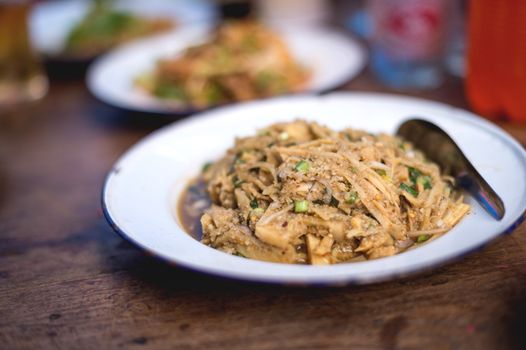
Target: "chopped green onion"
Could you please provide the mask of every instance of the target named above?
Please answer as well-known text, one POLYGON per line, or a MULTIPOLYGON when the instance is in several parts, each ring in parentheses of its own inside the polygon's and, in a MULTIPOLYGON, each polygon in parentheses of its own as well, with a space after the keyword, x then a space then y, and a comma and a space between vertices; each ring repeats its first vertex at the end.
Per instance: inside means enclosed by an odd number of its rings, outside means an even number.
POLYGON ((257 89, 263 91, 272 92, 275 94, 283 92, 288 89, 288 83, 283 75, 269 70, 265 70, 260 72, 256 74, 254 82, 257 89))
POLYGON ((426 189, 431 189, 432 187, 431 181, 431 177, 426 175, 418 177, 417 182, 417 183, 422 184, 423 188, 426 189))
POLYGON ((262 208, 257 207, 259 208, 254 208, 251 212, 252 214, 259 215, 264 213, 264 209, 262 208))
POLYGON ((241 164, 246 162, 242 159, 242 158, 245 152, 246 151, 241 151, 237 152, 234 158, 234 164, 241 164))
POLYGON ((426 241, 431 237, 428 235, 422 234, 424 235, 419 235, 417 238, 417 243, 421 243, 426 241))
POLYGON ((388 175, 387 174, 385 170, 381 169, 375 169, 375 172, 379 174, 379 175, 384 177, 388 175))
POLYGON ((213 164, 212 162, 208 162, 204 164, 202 168, 202 172, 205 172, 209 170, 213 164))
POLYGON ((260 89, 266 90, 271 86, 275 76, 276 75, 271 72, 263 70, 256 74, 255 79, 255 85, 260 89))
POLYGON ((351 172, 355 174, 358 173, 358 169, 355 167, 351 167, 351 172))
POLYGON ((299 201, 295 201, 294 204, 294 212, 297 213, 303 213, 308 211, 308 201, 306 200, 301 200, 299 201))
POLYGON ((212 84, 209 84, 204 87, 202 92, 206 99, 208 103, 212 104, 216 104, 221 101, 223 95, 222 92, 221 88, 216 84, 210 83, 212 84))
POLYGON ((299 172, 304 174, 309 171, 310 166, 308 162, 304 160, 301 160, 296 164, 294 169, 299 172))
POLYGON ((260 130, 256 133, 260 136, 270 136, 271 134, 269 130, 260 130))
POLYGON ((259 206, 257 199, 253 199, 252 201, 251 199, 250 206, 253 210, 254 209, 258 208, 259 206))
POLYGON ((155 88, 156 81, 152 73, 144 73, 138 76, 137 76, 135 80, 135 84, 143 88, 147 91, 153 91, 155 88))
POLYGON ((289 134, 286 132, 281 132, 278 137, 280 139, 278 140, 284 141, 288 139, 289 138, 289 134))
POLYGON ((344 133, 345 137, 347 140, 352 142, 353 140, 349 133, 345 133, 345 135, 344 133))
POLYGON ((331 199, 329 205, 333 207, 336 207, 336 209, 339 205, 339 201, 333 196, 331 196, 331 199))
POLYGON ((359 192, 353 191, 346 193, 345 198, 345 202, 348 204, 353 204, 357 201, 359 196, 358 193, 359 192))
POLYGON ((405 143, 404 142, 400 142, 398 146, 399 146, 399 148, 405 151, 405 143))
POLYGON ((233 255, 245 258, 247 258, 246 256, 241 253, 237 251, 233 254, 233 255))
POLYGON ((153 92, 154 95, 161 98, 166 99, 186 100, 185 92, 182 87, 166 82, 160 82, 155 88, 153 92))
POLYGON ((416 197, 418 196, 418 191, 412 187, 404 183, 400 184, 400 189, 404 190, 409 193, 416 197))
POLYGON ((237 188, 238 187, 243 183, 246 181, 240 179, 236 176, 235 175, 232 179, 233 186, 237 188))
POLYGON ((408 167, 409 177, 412 183, 415 184, 416 184, 417 179, 422 175, 420 171, 412 167, 408 167))

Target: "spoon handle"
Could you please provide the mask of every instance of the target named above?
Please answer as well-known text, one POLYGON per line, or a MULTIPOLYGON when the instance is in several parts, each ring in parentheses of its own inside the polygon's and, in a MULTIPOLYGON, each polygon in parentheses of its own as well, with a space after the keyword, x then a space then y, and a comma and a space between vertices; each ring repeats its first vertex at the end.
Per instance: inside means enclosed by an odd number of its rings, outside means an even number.
POLYGON ((456 182, 458 186, 464 189, 473 196, 482 207, 493 217, 498 220, 502 219, 505 213, 504 205, 501 199, 483 178, 470 175, 467 171, 459 174, 456 178, 456 182))

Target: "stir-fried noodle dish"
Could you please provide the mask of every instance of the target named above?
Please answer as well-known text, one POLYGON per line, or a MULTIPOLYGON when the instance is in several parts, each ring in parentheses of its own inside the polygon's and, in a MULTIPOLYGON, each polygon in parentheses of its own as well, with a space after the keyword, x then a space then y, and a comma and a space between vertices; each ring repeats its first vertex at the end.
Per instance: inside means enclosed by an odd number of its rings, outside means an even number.
POLYGON ((65 53, 72 56, 84 57, 88 57, 99 54, 110 49, 115 46, 134 39, 170 30, 176 26, 173 19, 160 17, 154 18, 139 16, 127 11, 119 10, 113 7, 110 1, 95 1, 81 21, 74 26, 66 38, 65 47, 65 53))
MULTIPOLYGON (((442 235, 459 222, 469 211, 470 207, 463 202, 463 196, 454 189, 453 178, 442 173, 437 165, 427 160, 423 154, 401 138, 384 134, 373 135, 360 130, 346 129, 338 132, 316 123, 298 120, 293 122, 275 124, 259 131, 253 136, 238 138, 223 158, 204 167, 200 180, 212 204, 203 209, 203 201, 182 201, 181 211, 200 216, 203 243, 219 250, 248 258, 275 262, 309 264, 328 264, 378 258, 393 255, 442 235)), ((191 198, 191 190, 185 196, 191 198)))
POLYGON ((237 101, 241 101, 299 91, 305 86, 309 76, 308 71, 295 61, 285 43, 279 35, 264 25, 249 21, 234 21, 225 23, 218 27, 210 40, 200 45, 191 47, 176 57, 159 59, 153 72, 147 72, 136 79, 136 85, 143 90, 152 95, 179 105, 203 107, 237 101))

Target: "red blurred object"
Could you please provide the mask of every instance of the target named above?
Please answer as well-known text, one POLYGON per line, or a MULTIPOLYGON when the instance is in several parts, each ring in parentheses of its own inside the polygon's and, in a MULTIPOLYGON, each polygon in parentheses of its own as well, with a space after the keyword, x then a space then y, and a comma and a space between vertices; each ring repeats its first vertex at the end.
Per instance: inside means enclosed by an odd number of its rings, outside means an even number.
POLYGON ((466 86, 468 99, 475 111, 493 120, 504 119, 516 122, 526 123, 526 5, 523 0, 474 0, 469 3, 469 35, 467 59, 467 77, 466 86))

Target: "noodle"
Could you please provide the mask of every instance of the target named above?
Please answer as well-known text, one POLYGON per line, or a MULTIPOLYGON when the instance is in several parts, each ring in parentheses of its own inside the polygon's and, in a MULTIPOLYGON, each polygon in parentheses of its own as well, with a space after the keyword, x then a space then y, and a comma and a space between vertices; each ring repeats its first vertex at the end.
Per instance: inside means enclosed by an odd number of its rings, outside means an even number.
POLYGON ((234 146, 228 150, 225 156, 206 170, 202 176, 213 204, 201 217, 203 233, 202 242, 223 251, 256 259, 288 263, 328 264, 389 256, 444 234, 460 221, 468 212, 470 208, 450 185, 451 179, 441 174, 438 166, 426 160, 423 154, 398 137, 383 134, 372 135, 362 131, 347 129, 337 132, 317 124, 298 121, 271 125, 254 136, 237 139, 234 146))

